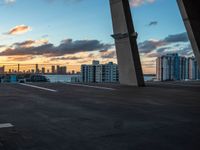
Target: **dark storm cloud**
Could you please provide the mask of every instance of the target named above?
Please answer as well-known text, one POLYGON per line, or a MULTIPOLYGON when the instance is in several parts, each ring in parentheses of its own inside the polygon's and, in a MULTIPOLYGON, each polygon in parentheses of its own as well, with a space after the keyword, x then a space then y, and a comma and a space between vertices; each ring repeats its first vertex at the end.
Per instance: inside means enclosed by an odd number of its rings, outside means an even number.
MULTIPOLYGON (((105 50, 110 49, 112 46, 112 44, 104 44, 97 40, 78 40, 74 41, 71 39, 68 39, 61 41, 60 45, 56 46, 50 43, 44 43, 44 44, 40 46, 24 47, 19 45, 23 45, 28 42, 26 41, 21 43, 17 43, 18 47, 17 45, 13 49, 13 45, 12 45, 4 51, 0 53, 0 56, 4 56, 23 55, 43 55, 47 57, 50 56, 61 56, 67 54, 73 54, 81 52, 87 52, 105 50)), ((15 42, 14 46, 15 45, 17 44, 15 42)), ((30 40, 29 42, 31 42, 30 40)))

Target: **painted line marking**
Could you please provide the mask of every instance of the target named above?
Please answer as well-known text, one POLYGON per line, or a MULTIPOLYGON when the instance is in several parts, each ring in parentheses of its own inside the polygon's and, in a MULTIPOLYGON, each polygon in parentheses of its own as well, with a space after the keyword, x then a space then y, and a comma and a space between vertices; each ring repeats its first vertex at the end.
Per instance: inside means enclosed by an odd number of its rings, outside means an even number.
POLYGON ((21 85, 34 88, 48 91, 53 92, 57 92, 57 90, 47 88, 33 85, 29 84, 20 83, 20 85, 21 85))
POLYGON ((11 128, 15 126, 10 123, 2 123, 4 124, 0 124, 0 129, 3 128, 11 128))
POLYGON ((65 84, 74 86, 85 87, 98 89, 109 90, 113 91, 116 89, 106 87, 94 86, 87 85, 83 84, 77 84, 69 83, 65 83, 65 84))

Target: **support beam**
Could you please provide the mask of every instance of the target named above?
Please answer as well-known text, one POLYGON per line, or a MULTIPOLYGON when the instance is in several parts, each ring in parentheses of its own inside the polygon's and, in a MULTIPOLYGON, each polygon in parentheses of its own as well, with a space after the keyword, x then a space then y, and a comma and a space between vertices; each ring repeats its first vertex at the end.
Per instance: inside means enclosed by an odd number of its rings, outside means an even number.
POLYGON ((115 39, 115 42, 119 68, 120 82, 120 83, 125 85, 140 86, 145 86, 144 81, 143 74, 138 49, 137 40, 136 42, 137 36, 137 34, 134 29, 131 13, 130 9, 129 2, 128 0, 110 0, 111 13, 112 15, 113 27, 114 35, 111 36, 115 39))
POLYGON ((183 20, 187 30, 188 34, 192 47, 193 51, 197 61, 200 70, 200 18, 199 7, 200 9, 199 1, 197 0, 177 0, 181 13, 183 20))

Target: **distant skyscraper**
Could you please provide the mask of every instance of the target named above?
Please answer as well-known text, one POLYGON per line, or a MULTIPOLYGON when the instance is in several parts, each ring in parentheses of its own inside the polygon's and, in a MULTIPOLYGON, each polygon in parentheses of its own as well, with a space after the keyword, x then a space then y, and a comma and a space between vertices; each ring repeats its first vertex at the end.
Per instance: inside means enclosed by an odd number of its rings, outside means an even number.
POLYGON ((41 71, 39 71, 39 67, 37 63, 36 65, 36 69, 35 69, 37 74, 38 73, 41 71))
POLYGON ((5 67, 3 66, 1 67, 0 68, 0 74, 6 73, 5 72, 5 67))
POLYGON ((67 72, 67 67, 65 66, 61 66, 57 65, 57 74, 66 74, 67 72))
POLYGON ((20 71, 20 64, 18 64, 18 74, 20 71))
POLYGON ((60 67, 59 75, 60 74, 66 74, 67 72, 67 67, 65 66, 64 66, 60 67))
POLYGON ((56 73, 55 68, 55 66, 52 66, 51 69, 51 73, 54 74, 56 73))
POLYGON ((161 81, 174 80, 183 80, 187 79, 194 80, 199 78, 199 73, 198 69, 197 62, 193 57, 191 58, 187 58, 178 56, 178 54, 168 54, 157 58, 156 63, 156 67, 157 79, 161 81))
POLYGON ((179 80, 180 78, 179 70, 180 68, 180 61, 178 55, 179 54, 169 54, 158 58, 157 61, 157 78, 162 81, 165 80, 179 80))
POLYGON ((45 68, 43 66, 42 70, 42 74, 45 74, 45 68))
POLYGON ((56 71, 58 75, 60 71, 60 66, 58 65, 57 64, 56 71))

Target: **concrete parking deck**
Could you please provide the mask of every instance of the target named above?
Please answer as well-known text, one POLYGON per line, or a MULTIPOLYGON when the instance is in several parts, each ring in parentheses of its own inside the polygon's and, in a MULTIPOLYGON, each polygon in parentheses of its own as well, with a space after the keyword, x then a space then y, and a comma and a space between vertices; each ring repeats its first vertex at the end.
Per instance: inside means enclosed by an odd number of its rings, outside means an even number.
POLYGON ((200 150, 200 82, 174 82, 158 83, 148 83, 146 88, 140 88, 116 85, 97 85, 81 86, 58 83, 40 83, 28 85, 18 84, 0 84, 0 125, 0 150, 147 150, 200 150))

